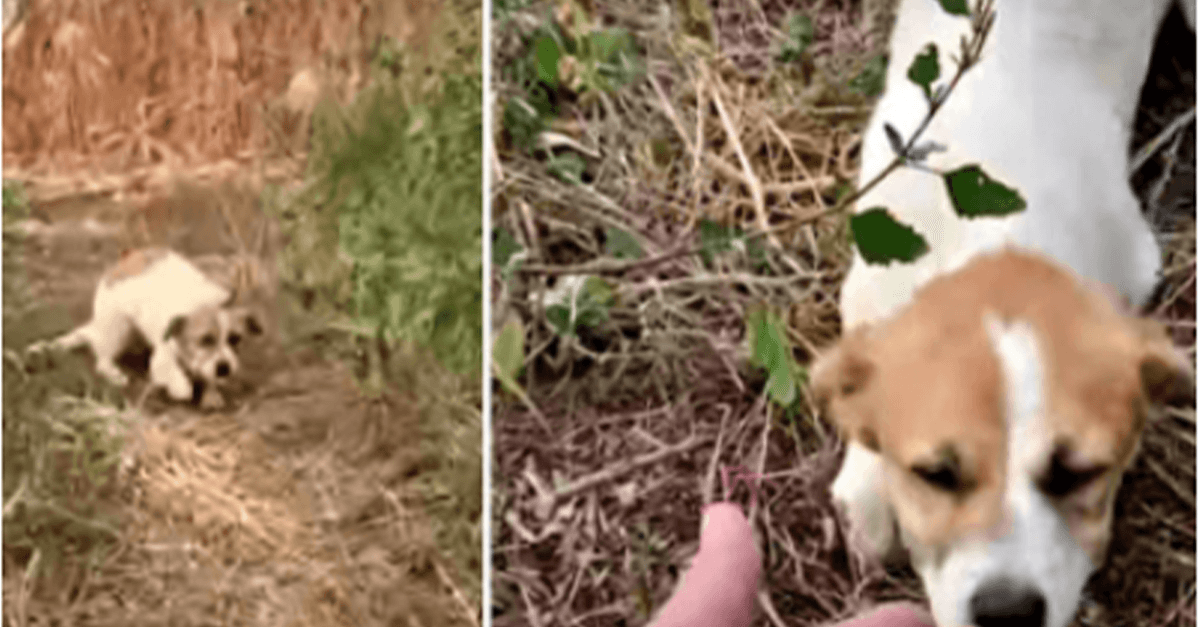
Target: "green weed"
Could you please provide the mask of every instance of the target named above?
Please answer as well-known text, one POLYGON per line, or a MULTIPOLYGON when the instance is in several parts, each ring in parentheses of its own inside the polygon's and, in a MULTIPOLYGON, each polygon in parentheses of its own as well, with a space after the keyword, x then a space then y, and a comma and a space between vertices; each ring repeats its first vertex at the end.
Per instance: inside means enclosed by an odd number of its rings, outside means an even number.
POLYGON ((3 317, 4 333, 3 392, 3 541, 6 553, 27 565, 26 577, 33 581, 59 580, 64 568, 96 566, 120 536, 120 507, 115 495, 126 416, 119 408, 119 394, 93 376, 85 359, 62 355, 61 363, 50 369, 32 368, 23 349, 48 325, 62 320, 30 296, 22 262, 23 237, 14 225, 29 212, 21 188, 6 183, 3 192, 3 317))

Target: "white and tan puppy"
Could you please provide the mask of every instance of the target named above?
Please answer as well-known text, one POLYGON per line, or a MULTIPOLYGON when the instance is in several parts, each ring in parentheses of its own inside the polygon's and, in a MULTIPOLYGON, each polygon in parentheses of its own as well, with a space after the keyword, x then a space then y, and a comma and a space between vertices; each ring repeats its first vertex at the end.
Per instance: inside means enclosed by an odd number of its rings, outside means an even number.
POLYGON ((238 302, 236 291, 217 283, 180 254, 164 248, 146 248, 126 252, 101 278, 95 295, 91 321, 52 342, 52 346, 66 350, 88 345, 95 355, 97 371, 117 386, 125 386, 129 379, 116 362, 137 334, 149 344, 152 350, 149 368, 150 386, 165 390, 173 400, 197 402, 208 408, 221 407, 225 400, 220 388, 240 371, 238 349, 243 339, 263 332, 254 307, 238 302))
MULTIPOLYGON (((1063 627, 1073 618, 1087 577, 1105 560, 1116 488, 1136 449, 1147 406, 1192 393, 1192 369, 1170 344, 1161 326, 1123 314, 1113 294, 1139 305, 1152 295, 1162 255, 1126 179, 1127 157, 1135 111, 1158 27, 1171 4, 1168 0, 999 0, 994 27, 979 64, 967 73, 922 138, 949 146, 926 163, 942 171, 973 163, 1022 194, 1028 209, 1007 218, 966 220, 956 217, 940 177, 912 169, 898 170, 858 202, 860 210, 882 205, 926 238, 932 251, 913 265, 868 266, 857 254, 841 292, 844 339, 813 367, 814 393, 848 439, 846 460, 831 490, 865 548, 885 557, 904 547, 924 583, 939 625, 1021 625, 1063 627)), ((969 23, 945 13, 937 0, 901 0, 893 37, 887 86, 864 138, 862 174, 870 176, 883 169, 893 156, 882 126, 888 121, 908 137, 926 114, 925 96, 906 77, 908 62, 930 42, 938 44, 944 69, 969 23)))

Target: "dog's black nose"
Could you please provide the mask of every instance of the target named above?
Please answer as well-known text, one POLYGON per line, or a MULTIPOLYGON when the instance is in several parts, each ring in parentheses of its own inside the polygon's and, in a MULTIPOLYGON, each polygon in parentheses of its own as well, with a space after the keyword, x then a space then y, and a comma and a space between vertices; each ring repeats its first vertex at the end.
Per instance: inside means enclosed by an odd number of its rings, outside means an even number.
POLYGON ((1045 623, 1046 603, 1045 598, 1036 588, 1003 577, 987 581, 975 592, 970 601, 972 623, 978 627, 1007 627, 1011 626, 1040 627, 1045 623))
POLYGON ((217 377, 227 377, 230 373, 230 365, 226 362, 222 361, 217 363, 215 371, 217 377))

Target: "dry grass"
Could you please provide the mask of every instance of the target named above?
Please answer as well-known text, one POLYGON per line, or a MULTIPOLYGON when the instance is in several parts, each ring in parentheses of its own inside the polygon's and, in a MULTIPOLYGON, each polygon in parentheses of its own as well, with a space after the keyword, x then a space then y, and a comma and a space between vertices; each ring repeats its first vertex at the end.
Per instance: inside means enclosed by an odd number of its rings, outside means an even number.
MULTIPOLYGON (((646 58, 647 76, 612 93, 565 100, 553 125, 555 157, 575 151, 585 162, 581 186, 548 173, 546 152, 521 150, 503 128, 497 128, 493 223, 510 233, 526 256, 508 277, 493 273, 494 330, 516 318, 525 328, 524 400, 499 391, 494 416, 494 619, 496 625, 640 625, 670 594, 679 565, 695 550, 701 504, 728 496, 746 504, 747 488, 723 489, 722 470, 739 466, 764 474, 751 515, 765 551, 761 625, 811 625, 842 618, 883 599, 921 599, 920 584, 909 570, 888 572, 848 555, 826 490, 842 451, 829 427, 816 419, 803 384, 796 404, 784 411, 762 394, 765 376, 749 367, 744 326, 748 310, 765 305, 783 314, 796 359, 803 364, 841 332, 835 298, 850 254, 845 219, 828 212, 843 185, 856 177, 856 145, 872 103, 844 86, 883 45, 891 2, 723 0, 673 3, 671 13, 633 2, 595 3, 595 21, 634 32, 646 58), (544 296, 570 275, 602 275, 616 296, 606 321, 566 339, 547 320, 544 296), (718 254, 710 263, 697 253, 702 219, 770 234, 763 245, 718 254), (813 15, 815 35, 810 59, 785 68, 774 57, 787 10, 813 15), (640 259, 614 258, 610 240, 613 228, 630 233, 645 253, 640 259)), ((1156 422, 1121 499, 1122 515, 1111 565, 1097 577, 1082 624, 1102 626, 1194 624, 1194 410, 1190 407, 1156 422)), ((1139 176, 1139 192, 1158 184, 1164 239, 1169 240, 1167 287, 1155 308, 1175 328, 1180 345, 1194 347, 1194 219, 1166 219, 1194 214, 1194 191, 1167 183, 1191 179, 1192 151, 1170 143, 1174 151, 1162 151, 1139 176)), ((498 13, 494 23, 494 68, 519 67, 525 37, 553 14, 551 4, 498 13)), ((1179 113, 1179 86, 1148 99, 1152 120, 1138 123, 1142 143, 1179 113)), ((502 121, 505 103, 524 93, 512 74, 496 70, 495 120, 502 121)), ((1155 71, 1191 85, 1192 61, 1157 63, 1155 71)))
POLYGON ((24 19, 6 33, 4 43, 4 154, 6 179, 21 179, 50 196, 88 192, 117 196, 117 200, 139 200, 168 191, 170 181, 185 171, 197 178, 220 180, 249 170, 277 178, 296 173, 286 158, 303 158, 307 142, 307 121, 315 106, 327 99, 345 104, 370 81, 369 63, 383 36, 420 44, 420 25, 437 11, 437 2, 407 3, 398 7, 383 0, 215 0, 204 2, 173 0, 144 5, 113 0, 30 0, 24 19))

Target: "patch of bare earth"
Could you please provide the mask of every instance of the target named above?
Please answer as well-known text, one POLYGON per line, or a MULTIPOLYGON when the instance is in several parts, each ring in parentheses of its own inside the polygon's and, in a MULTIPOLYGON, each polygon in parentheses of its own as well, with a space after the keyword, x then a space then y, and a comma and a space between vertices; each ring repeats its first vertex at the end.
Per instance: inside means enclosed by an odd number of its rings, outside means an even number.
MULTIPOLYGON (((206 413, 152 399, 141 405, 138 386, 127 391, 131 420, 119 493, 122 524, 114 548, 99 565, 65 569, 51 580, 26 578, 30 554, 4 548, 4 624, 19 627, 39 625, 473 625, 479 621, 451 564, 439 551, 414 478, 424 472, 419 399, 412 392, 361 393, 348 369, 292 342, 284 345, 279 325, 268 325, 268 339, 248 348, 244 366, 254 384, 225 411, 206 413)), ((419 39, 419 24, 439 10, 437 2, 392 3, 348 0, 122 2, 101 0, 32 0, 4 42, 4 155, 6 180, 21 180, 31 199, 24 263, 33 297, 53 313, 41 337, 87 320, 96 279, 124 248, 165 243, 189 255, 234 253, 264 222, 256 201, 265 183, 291 189, 301 182, 307 147, 307 117, 324 94, 343 102, 364 85, 370 45, 380 34, 419 39)), ((271 240, 262 260, 272 263, 279 242, 271 240)))
MULTIPOLYGON (((519 150, 503 128, 497 128, 493 224, 508 231, 528 256, 507 276, 492 274, 496 331, 515 317, 526 329, 522 400, 495 388, 493 501, 494 625, 637 625, 665 602, 697 542, 701 506, 726 497, 750 506, 752 492, 742 484, 728 489, 721 474, 739 466, 762 475, 749 511, 765 557, 758 625, 816 625, 843 619, 884 600, 924 599, 919 580, 907 569, 889 572, 848 551, 827 491, 843 450, 831 427, 819 420, 803 383, 795 406, 785 411, 765 399, 765 374, 751 367, 746 342, 746 312, 765 304, 783 315, 795 358, 803 365, 840 334, 836 295, 850 255, 845 217, 830 212, 841 186, 857 177, 857 144, 873 102, 845 86, 885 44, 892 1, 679 1, 666 8, 633 2, 587 3, 597 24, 629 29, 646 55, 647 75, 627 88, 590 99, 564 100, 552 130, 578 143, 554 142, 556 154, 575 149, 586 163, 582 187, 552 175, 542 154, 519 150), (544 297, 567 275, 601 275, 616 295, 606 320, 567 339, 547 319, 544 297), (702 220, 772 233, 760 251, 731 249, 708 260, 698 253, 702 220), (786 13, 795 10, 812 17, 815 38, 801 62, 785 66, 776 58, 786 13), (608 240, 614 227, 632 235, 644 254, 638 259, 614 258, 608 240)), ((1098 627, 1195 624, 1195 410, 1174 408, 1154 422, 1122 492, 1112 555, 1091 585, 1077 624, 1098 627)), ((1166 33, 1159 45, 1132 150, 1179 121, 1132 180, 1166 245, 1165 282, 1151 311, 1170 324, 1179 345, 1195 355, 1194 125, 1185 119, 1194 106, 1195 46, 1178 33, 1166 33)), ((494 21, 495 119, 501 122, 506 101, 523 95, 511 68, 525 55, 524 37, 552 17, 555 4, 538 3, 494 21)))

